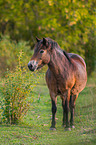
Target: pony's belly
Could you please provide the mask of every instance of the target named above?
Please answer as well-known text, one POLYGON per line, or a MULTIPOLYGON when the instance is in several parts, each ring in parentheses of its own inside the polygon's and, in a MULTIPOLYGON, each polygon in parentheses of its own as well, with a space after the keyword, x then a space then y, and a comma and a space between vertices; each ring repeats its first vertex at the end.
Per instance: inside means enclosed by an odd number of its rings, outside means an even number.
POLYGON ((85 88, 87 80, 87 75, 85 75, 85 78, 80 79, 76 81, 74 86, 73 87, 71 91, 72 94, 78 94, 79 93, 85 88))
POLYGON ((78 65, 77 70, 75 76, 75 80, 76 80, 71 92, 74 94, 80 93, 85 87, 86 86, 87 78, 87 73, 85 68, 79 64, 78 65))

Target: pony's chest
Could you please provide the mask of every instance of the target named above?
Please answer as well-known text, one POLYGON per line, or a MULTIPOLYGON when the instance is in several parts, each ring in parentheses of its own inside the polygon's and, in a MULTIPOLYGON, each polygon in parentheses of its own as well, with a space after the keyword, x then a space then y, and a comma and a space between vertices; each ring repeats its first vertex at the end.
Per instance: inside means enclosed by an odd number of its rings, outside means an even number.
POLYGON ((49 69, 46 74, 46 79, 47 85, 49 89, 50 92, 54 92, 54 94, 59 95, 65 94, 64 93, 68 88, 72 88, 72 87, 74 84, 74 75, 71 73, 70 75, 67 71, 67 74, 63 73, 63 76, 61 73, 54 75, 54 73, 52 73, 49 69))
POLYGON ((60 95, 60 91, 61 93, 65 92, 65 90, 69 89, 67 88, 72 88, 75 82, 74 78, 71 74, 71 76, 63 76, 65 77, 61 76, 58 76, 56 79, 56 85, 57 91, 60 95))
POLYGON ((60 90, 65 90, 67 86, 67 79, 62 76, 61 78, 61 76, 57 76, 56 79, 56 84, 57 90, 62 91, 60 90))

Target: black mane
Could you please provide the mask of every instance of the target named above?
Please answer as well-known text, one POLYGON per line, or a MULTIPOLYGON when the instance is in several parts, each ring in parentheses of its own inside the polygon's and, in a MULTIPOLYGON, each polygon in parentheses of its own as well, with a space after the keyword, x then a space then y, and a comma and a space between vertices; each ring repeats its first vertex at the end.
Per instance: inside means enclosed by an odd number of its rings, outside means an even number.
POLYGON ((63 53, 69 61, 71 64, 71 59, 68 55, 68 53, 63 50, 63 53))

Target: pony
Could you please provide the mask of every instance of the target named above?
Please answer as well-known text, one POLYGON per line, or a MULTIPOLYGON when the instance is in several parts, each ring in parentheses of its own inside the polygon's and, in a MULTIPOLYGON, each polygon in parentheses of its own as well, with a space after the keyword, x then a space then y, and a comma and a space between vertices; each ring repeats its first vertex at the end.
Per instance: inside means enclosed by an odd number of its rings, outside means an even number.
POLYGON ((82 57, 76 54, 70 53, 68 53, 61 49, 57 42, 49 38, 44 38, 40 40, 39 38, 36 38, 37 42, 35 46, 34 53, 31 59, 28 64, 28 68, 32 71, 38 70, 39 69, 45 65, 48 65, 48 69, 46 73, 46 82, 49 89, 49 93, 51 98, 52 106, 52 120, 50 130, 56 130, 56 120, 55 120, 57 109, 57 98, 58 94, 60 96, 62 100, 63 114, 63 125, 65 128, 65 130, 71 130, 71 128, 75 128, 74 123, 74 111, 76 99, 77 99, 80 92, 84 89, 86 85, 87 79, 86 65, 82 57), (70 122, 69 119, 69 110, 70 112, 70 122))

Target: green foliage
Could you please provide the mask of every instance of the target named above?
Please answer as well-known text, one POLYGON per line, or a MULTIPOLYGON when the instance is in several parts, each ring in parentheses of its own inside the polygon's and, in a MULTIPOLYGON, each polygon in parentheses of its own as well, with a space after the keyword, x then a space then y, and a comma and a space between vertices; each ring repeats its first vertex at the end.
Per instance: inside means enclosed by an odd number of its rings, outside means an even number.
MULTIPOLYGON (((40 0, 17 0, 19 1, 13 0, 1 0, 0 3, 0 32, 4 34, 10 35, 11 39, 14 39, 18 41, 23 39, 24 40, 28 40, 32 48, 33 48, 33 44, 35 44, 35 37, 37 36, 41 38, 44 37, 50 37, 58 42, 61 47, 69 52, 71 52, 79 54, 84 58, 88 56, 89 55, 85 55, 85 44, 88 44, 92 39, 89 40, 89 35, 92 36, 92 30, 94 34, 95 37, 96 33, 96 16, 95 18, 96 12, 96 4, 95 0, 62 0, 48 0, 44 1, 40 0)), ((94 48, 90 47, 91 51, 94 48)), ((91 60, 90 66, 92 65, 92 61, 91 60)), ((86 60, 88 64, 88 57, 86 60)), ((92 56, 93 58, 93 53, 92 56)))
POLYGON ((88 75, 91 75, 94 70, 95 70, 96 62, 96 34, 95 36, 93 31, 88 35, 88 39, 89 41, 84 45, 85 51, 85 59, 87 67, 88 75))
POLYGON ((21 39, 32 40, 34 43, 34 38, 37 34, 40 37, 44 36, 54 38, 52 39, 58 40, 59 44, 66 49, 70 49, 70 46, 78 50, 77 45, 78 47, 80 43, 85 43, 89 40, 88 39, 87 33, 88 34, 91 27, 95 27, 95 20, 96 22, 95 13, 96 15, 95 6, 95 0, 91 0, 87 1, 83 0, 71 0, 65 1, 59 0, 61 1, 55 0, 48 0, 44 1, 38 0, 18 0, 20 1, 12 0, 4 0, 6 1, 1 0, 0 2, 1 6, 0 4, 1 12, 0 10, 1 16, 0 20, 1 24, 1 33, 4 28, 4 34, 10 34, 11 38, 18 40, 21 39))
POLYGON ((15 41, 10 40, 9 36, 2 36, 1 34, 0 45, 0 76, 5 76, 5 73, 7 69, 14 70, 14 67, 15 69, 18 61, 18 56, 20 51, 23 50, 24 53, 22 57, 23 66, 27 67, 27 64, 32 55, 32 52, 30 50, 30 45, 29 47, 28 42, 23 41, 19 41, 17 44, 15 41))
POLYGON ((3 111, 2 116, 3 116, 2 118, 2 122, 10 123, 11 124, 18 123, 19 120, 25 115, 29 108, 30 99, 28 100, 29 95, 32 91, 34 86, 35 81, 34 80, 34 75, 31 74, 33 78, 33 82, 32 79, 30 82, 30 72, 29 74, 25 68, 22 68, 22 50, 20 53, 19 60, 19 64, 18 64, 14 73, 10 71, 6 74, 6 78, 3 82, 2 91, 4 97, 2 107, 3 111))

